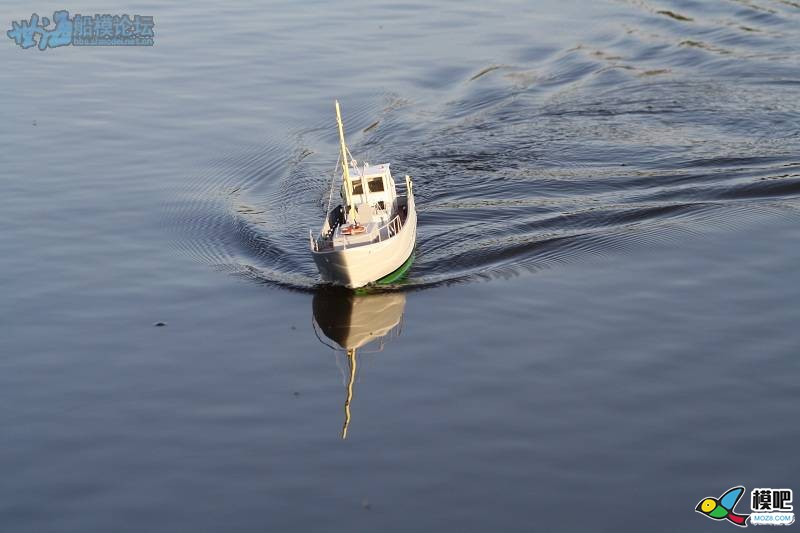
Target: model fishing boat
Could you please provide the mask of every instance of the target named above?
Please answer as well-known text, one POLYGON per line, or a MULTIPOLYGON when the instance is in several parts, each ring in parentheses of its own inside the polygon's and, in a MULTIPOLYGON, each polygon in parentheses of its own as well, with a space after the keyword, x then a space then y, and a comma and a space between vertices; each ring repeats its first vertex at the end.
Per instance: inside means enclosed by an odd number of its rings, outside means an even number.
POLYGON ((339 162, 342 186, 340 190, 341 204, 331 209, 334 176, 326 217, 319 234, 309 233, 311 252, 323 281, 351 288, 361 287, 374 282, 396 280, 410 266, 415 245, 417 220, 413 194, 413 186, 410 176, 405 175, 405 194, 398 194, 388 164, 371 165, 367 162, 360 166, 352 157, 345 142, 344 131, 338 100, 335 104, 340 144, 339 162))

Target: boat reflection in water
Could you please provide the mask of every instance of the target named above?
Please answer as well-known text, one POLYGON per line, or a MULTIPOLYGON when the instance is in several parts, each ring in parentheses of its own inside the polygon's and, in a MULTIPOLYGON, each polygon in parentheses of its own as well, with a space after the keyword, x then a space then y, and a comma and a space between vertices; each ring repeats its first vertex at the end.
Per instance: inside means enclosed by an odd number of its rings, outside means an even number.
POLYGON ((357 370, 357 350, 364 352, 382 352, 386 340, 399 336, 402 328, 402 320, 406 299, 405 294, 398 292, 371 294, 357 294, 347 290, 327 289, 315 294, 312 304, 315 330, 320 341, 327 346, 337 351, 343 351, 346 355, 347 364, 346 381, 345 417, 341 435, 342 439, 346 438, 351 416, 350 409, 357 370))

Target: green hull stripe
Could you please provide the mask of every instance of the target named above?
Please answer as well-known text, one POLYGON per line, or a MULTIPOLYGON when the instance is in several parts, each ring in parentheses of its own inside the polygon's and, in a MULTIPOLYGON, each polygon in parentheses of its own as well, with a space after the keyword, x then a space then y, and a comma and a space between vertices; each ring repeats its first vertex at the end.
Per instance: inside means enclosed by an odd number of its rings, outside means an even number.
POLYGON ((413 262, 415 255, 413 251, 408 258, 398 269, 377 281, 376 284, 383 285, 387 284, 391 284, 397 281, 403 277, 406 273, 410 267, 413 262))

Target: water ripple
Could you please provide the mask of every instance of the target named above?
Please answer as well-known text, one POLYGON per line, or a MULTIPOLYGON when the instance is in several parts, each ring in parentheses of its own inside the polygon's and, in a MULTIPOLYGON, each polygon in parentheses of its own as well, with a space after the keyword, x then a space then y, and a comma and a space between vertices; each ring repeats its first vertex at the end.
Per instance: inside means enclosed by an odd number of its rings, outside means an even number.
MULTIPOLYGON (((755 3, 739 0, 699 12, 667 2, 657 9, 642 1, 628 1, 635 24, 625 20, 618 36, 574 45, 533 64, 494 63, 456 69, 463 83, 447 84, 435 101, 387 92, 344 108, 352 151, 360 159, 391 162, 397 175, 408 173, 415 176, 420 225, 416 260, 402 288, 412 288, 508 276, 608 254, 620 254, 634 246, 679 246, 682 236, 718 228, 735 229, 741 222, 777 211, 797 215, 800 210, 800 129, 798 60, 781 41, 797 42, 800 12, 792 1, 755 3)), ((177 246, 194 258, 226 272, 257 281, 300 290, 315 288, 320 282, 307 250, 307 230, 322 222, 336 151, 334 120, 323 116, 318 123, 304 126, 279 141, 265 141, 208 161, 204 175, 192 176, 189 190, 177 191, 167 208, 171 224, 178 232, 177 246)))

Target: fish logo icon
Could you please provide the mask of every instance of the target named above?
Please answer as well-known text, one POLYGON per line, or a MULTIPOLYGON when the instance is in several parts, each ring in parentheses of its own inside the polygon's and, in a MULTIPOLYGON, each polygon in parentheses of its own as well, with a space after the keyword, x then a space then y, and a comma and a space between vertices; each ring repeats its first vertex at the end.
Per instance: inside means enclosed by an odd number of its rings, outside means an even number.
POLYGON ((734 512, 734 508, 741 498, 745 490, 744 486, 738 486, 730 489, 718 498, 710 497, 705 498, 696 506, 695 511, 715 520, 727 520, 740 527, 747 527, 747 520, 750 515, 741 515, 734 512))

